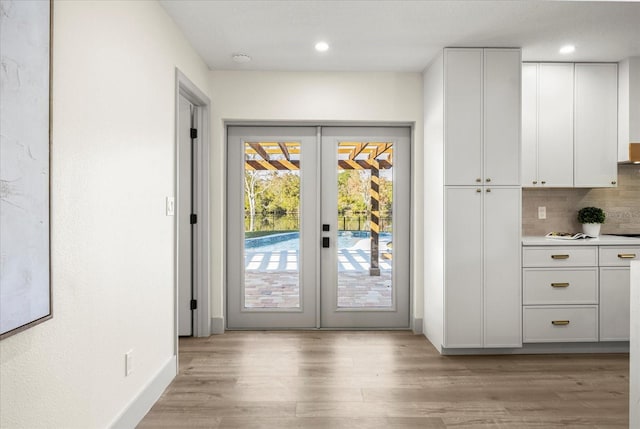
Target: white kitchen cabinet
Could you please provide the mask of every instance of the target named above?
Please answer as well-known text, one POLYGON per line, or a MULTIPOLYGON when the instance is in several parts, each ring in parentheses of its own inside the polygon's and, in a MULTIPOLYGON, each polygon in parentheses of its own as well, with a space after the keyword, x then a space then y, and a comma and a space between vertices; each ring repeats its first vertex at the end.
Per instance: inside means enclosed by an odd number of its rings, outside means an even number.
POLYGON ((463 347, 472 348, 483 347, 483 330, 482 326, 483 314, 482 274, 483 270, 482 245, 482 228, 483 222, 482 209, 483 187, 450 187, 445 190, 445 303, 444 347, 463 347))
POLYGON ((523 67, 522 104, 522 185, 528 187, 607 187, 616 186, 617 180, 617 65, 612 63, 524 63, 523 67))
POLYGON ((640 247, 604 247, 600 246, 600 306, 599 310, 600 324, 600 341, 629 341, 630 317, 630 307, 629 303, 630 289, 630 261, 640 259, 640 247))
POLYGON ((447 187, 445 191, 445 272, 444 347, 455 348, 503 347, 521 347, 520 274, 520 218, 521 192, 519 187, 496 187, 478 186, 474 187, 447 187))
POLYGON ((610 243, 617 239, 602 235, 597 241, 588 242, 582 240, 574 245, 545 245, 525 246, 522 254, 523 300, 523 343, 552 342, 587 342, 628 341, 630 321, 630 278, 629 267, 631 261, 640 259, 640 248, 635 240, 632 244, 619 244, 629 239, 618 239, 618 243, 610 243))
POLYGON ((452 48, 444 50, 444 90, 445 186, 460 186, 480 184, 503 185, 518 185, 520 178, 520 117, 521 57, 519 49, 452 48))
POLYGON ((425 175, 424 190, 430 197, 425 200, 424 262, 425 266, 424 315, 423 329, 426 336, 439 351, 446 353, 446 349, 505 348, 521 348, 521 262, 520 103, 521 62, 520 50, 508 48, 446 48, 431 64, 424 73, 425 148, 424 167, 425 175))
POLYGON ((601 63, 575 64, 574 162, 574 186, 579 187, 611 187, 617 185, 617 153, 618 149, 617 134, 618 130, 617 115, 618 103, 617 64, 601 63))
POLYGON ((522 91, 523 95, 522 118, 523 169, 522 184, 528 187, 573 187, 573 110, 574 96, 573 92, 574 68, 573 63, 524 63, 523 68, 523 82, 522 91))

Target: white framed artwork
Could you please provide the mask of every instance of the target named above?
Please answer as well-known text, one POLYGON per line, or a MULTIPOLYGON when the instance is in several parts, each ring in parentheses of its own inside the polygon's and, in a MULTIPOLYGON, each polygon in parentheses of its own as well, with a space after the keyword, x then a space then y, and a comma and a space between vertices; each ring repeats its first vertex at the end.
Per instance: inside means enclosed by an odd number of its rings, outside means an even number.
POLYGON ((0 292, 0 340, 13 335, 52 317, 52 299, 50 275, 50 177, 50 144, 51 28, 52 2, 45 1, 0 0, 0 292))

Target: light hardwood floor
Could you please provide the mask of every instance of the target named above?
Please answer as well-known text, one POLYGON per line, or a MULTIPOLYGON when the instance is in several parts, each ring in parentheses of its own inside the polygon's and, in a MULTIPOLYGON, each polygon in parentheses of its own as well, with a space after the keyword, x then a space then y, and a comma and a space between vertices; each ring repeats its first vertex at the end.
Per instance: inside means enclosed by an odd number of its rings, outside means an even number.
POLYGON ((302 429, 361 428, 628 428, 628 354, 588 355, 453 356, 440 356, 424 337, 405 332, 272 331, 268 332, 232 332, 204 339, 180 339, 180 373, 141 423, 138 428, 298 428, 302 429))

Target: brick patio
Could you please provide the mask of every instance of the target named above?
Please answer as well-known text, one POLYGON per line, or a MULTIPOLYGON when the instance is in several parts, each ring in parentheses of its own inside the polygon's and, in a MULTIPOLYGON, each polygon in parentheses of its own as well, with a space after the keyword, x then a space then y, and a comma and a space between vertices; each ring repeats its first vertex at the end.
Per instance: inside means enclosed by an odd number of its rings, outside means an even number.
MULTIPOLYGON (((245 259, 245 308, 297 308, 299 304, 298 251, 287 251, 257 252, 246 251, 245 259)), ((381 276, 369 276, 369 252, 359 249, 338 249, 338 306, 344 308, 371 308, 390 307, 392 303, 391 270, 392 264, 390 259, 380 258, 381 276)))

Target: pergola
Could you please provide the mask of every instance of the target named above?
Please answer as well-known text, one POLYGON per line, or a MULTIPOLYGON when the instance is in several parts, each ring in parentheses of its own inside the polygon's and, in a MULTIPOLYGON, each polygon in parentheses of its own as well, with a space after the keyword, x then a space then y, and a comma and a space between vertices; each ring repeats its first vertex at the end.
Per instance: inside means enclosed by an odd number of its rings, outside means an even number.
MULTIPOLYGON (((393 144, 389 142, 353 142, 346 141, 338 143, 338 168, 342 170, 370 170, 370 202, 371 206, 370 225, 371 240, 370 265, 370 276, 380 276, 379 259, 379 231, 380 215, 379 174, 380 170, 391 169, 393 160, 393 144)), ((245 142, 245 169, 254 171, 258 170, 287 171, 300 170, 300 144, 296 142, 245 142)))

